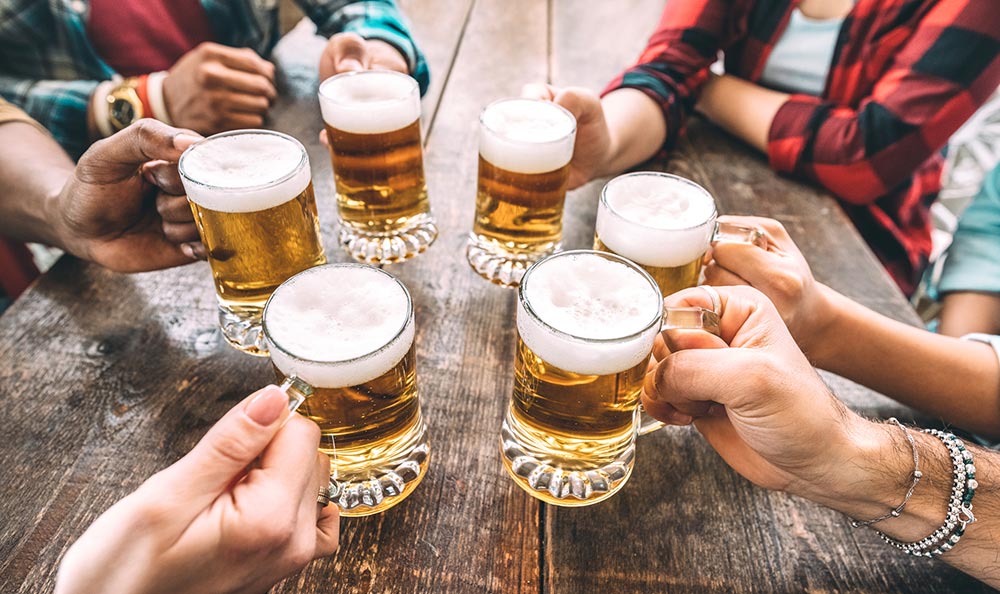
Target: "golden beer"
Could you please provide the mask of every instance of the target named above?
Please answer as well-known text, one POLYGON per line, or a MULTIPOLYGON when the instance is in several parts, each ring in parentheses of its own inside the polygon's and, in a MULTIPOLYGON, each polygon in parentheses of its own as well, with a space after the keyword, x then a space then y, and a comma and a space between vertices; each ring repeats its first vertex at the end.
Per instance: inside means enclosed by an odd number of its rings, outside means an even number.
POLYGON ((246 130, 215 135, 192 146, 182 156, 179 167, 195 220, 210 263, 220 307, 219 317, 224 336, 234 347, 253 354, 261 354, 260 318, 265 302, 277 286, 296 273, 326 261, 321 242, 318 217, 307 154, 301 144, 287 135, 263 130, 246 130))
POLYGON ((405 288, 394 277, 380 270, 358 264, 333 264, 317 267, 293 277, 275 291, 264 313, 264 330, 274 366, 280 378, 295 377, 309 385, 313 390, 297 410, 317 423, 321 430, 320 450, 331 457, 332 500, 339 505, 343 516, 360 516, 378 513, 398 504, 414 490, 427 471, 429 448, 418 399, 412 306, 405 288))
POLYGON ((632 472, 635 453, 636 416, 646 365, 662 318, 662 302, 658 288, 649 276, 622 257, 590 251, 570 251, 545 258, 529 270, 520 283, 517 317, 518 338, 513 394, 500 435, 503 464, 518 485, 537 498, 562 507, 588 505, 608 498, 625 484, 632 472))
POLYGON ((562 234, 562 217, 575 136, 575 120, 569 112, 551 102, 522 99, 509 99, 495 102, 484 109, 480 119, 480 148, 475 218, 467 249, 467 258, 474 271, 492 282, 506 286, 516 286, 530 264, 560 249, 562 234))
MULTIPOLYGON (((664 295, 669 295, 681 290, 698 285, 703 261, 703 255, 684 265, 673 267, 644 265, 636 261, 655 281, 664 295)), ((605 252, 616 253, 602 242, 596 234, 593 249, 605 252)))
POLYGON ((336 186, 340 219, 340 242, 354 258, 371 263, 383 263, 404 260, 424 251, 436 238, 437 230, 431 214, 424 175, 420 123, 420 105, 417 84, 410 76, 388 71, 347 72, 330 78, 321 85, 319 95, 330 151, 336 186))

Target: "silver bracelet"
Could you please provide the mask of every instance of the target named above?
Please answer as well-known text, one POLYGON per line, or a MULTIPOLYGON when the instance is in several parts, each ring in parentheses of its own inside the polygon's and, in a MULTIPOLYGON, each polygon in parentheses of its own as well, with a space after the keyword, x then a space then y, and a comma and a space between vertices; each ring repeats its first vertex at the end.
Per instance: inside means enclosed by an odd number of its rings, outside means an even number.
POLYGON ((866 527, 890 518, 900 516, 908 502, 911 498, 916 487, 922 477, 922 473, 919 468, 919 453, 915 442, 906 427, 899 422, 895 417, 889 417, 888 423, 898 426, 904 434, 911 448, 913 459, 914 469, 912 475, 912 481, 906 493, 902 502, 895 508, 883 515, 869 520, 860 521, 852 519, 850 523, 853 528, 866 527))
POLYGON ((922 431, 938 438, 947 448, 953 464, 953 479, 947 514, 943 524, 935 532, 917 542, 907 543, 896 540, 879 531, 878 534, 885 542, 911 555, 929 557, 940 555, 950 550, 958 543, 965 531, 967 525, 977 521, 972 511, 972 500, 978 485, 975 475, 975 468, 972 454, 965 446, 963 442, 952 433, 931 429, 926 429, 922 431))

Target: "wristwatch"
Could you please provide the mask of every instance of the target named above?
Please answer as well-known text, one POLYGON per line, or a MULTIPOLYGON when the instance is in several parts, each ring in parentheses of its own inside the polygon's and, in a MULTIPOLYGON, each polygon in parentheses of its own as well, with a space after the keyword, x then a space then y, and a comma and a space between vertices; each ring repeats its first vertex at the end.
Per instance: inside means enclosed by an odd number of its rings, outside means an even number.
POLYGON ((123 80, 108 93, 106 100, 108 104, 108 122, 113 132, 121 130, 145 116, 143 103, 137 91, 139 84, 139 77, 131 77, 123 80))

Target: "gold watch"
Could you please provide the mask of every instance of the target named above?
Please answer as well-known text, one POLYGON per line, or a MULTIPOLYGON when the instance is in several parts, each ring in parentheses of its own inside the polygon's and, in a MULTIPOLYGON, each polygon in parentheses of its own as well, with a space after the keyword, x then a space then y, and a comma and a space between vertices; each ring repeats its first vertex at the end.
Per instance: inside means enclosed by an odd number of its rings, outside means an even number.
POLYGON ((113 132, 119 131, 145 116, 141 99, 136 90, 140 81, 136 76, 125 79, 110 91, 106 99, 109 105, 108 120, 113 132))

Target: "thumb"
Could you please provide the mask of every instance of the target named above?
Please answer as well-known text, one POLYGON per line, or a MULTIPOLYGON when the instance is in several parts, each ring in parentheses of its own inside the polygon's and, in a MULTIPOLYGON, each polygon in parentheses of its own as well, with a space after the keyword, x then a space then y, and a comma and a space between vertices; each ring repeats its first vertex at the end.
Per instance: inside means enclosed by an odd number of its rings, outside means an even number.
POLYGON ((367 46, 364 39, 356 34, 350 33, 346 33, 338 36, 333 45, 335 70, 339 73, 341 72, 365 70, 369 59, 368 55, 367 46))
POLYGON ((112 183, 134 175, 139 166, 150 161, 161 160, 175 163, 187 147, 201 139, 201 137, 192 132, 171 127, 152 119, 143 119, 107 138, 93 144, 80 158, 77 168, 77 177, 82 181, 92 183, 112 183))
POLYGON ((281 428, 285 419, 289 416, 287 394, 274 385, 259 390, 232 409, 215 424, 194 448, 180 460, 157 475, 156 480, 161 490, 184 502, 186 508, 194 514, 198 514, 227 489, 266 448, 281 428))
POLYGON ((580 87, 567 87, 555 94, 553 101, 573 114, 579 125, 585 125, 603 116, 603 110, 601 106, 599 97, 591 90, 580 87))

